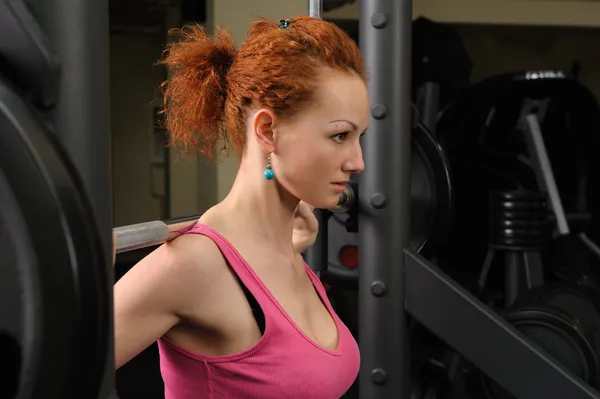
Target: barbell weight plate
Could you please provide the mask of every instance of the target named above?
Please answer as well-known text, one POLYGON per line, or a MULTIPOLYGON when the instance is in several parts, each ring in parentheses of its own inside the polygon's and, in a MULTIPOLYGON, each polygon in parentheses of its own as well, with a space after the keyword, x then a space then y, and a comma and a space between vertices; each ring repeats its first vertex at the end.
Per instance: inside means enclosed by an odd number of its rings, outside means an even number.
POLYGON ((109 289, 112 284, 109 260, 104 258, 99 234, 88 202, 74 168, 52 133, 35 116, 33 107, 27 103, 0 76, 0 254, 0 334, 4 334, 3 342, 14 342, 12 349, 19 350, 13 356, 21 358, 20 363, 3 363, 19 375, 17 399, 46 398, 91 398, 98 394, 107 359, 110 305, 109 289))
MULTIPOLYGON (((594 346, 589 335, 576 318, 562 309, 548 305, 538 304, 519 307, 507 313, 505 318, 518 330, 524 334, 563 365, 585 381, 593 384, 597 381, 598 367, 594 346)), ((484 387, 490 399, 516 399, 501 386, 487 377, 483 376, 484 387)))
MULTIPOLYGON (((412 133, 411 180, 411 239, 410 248, 429 258, 435 253, 437 246, 446 238, 446 229, 452 216, 453 202, 453 194, 449 166, 443 150, 439 144, 422 124, 418 124, 412 133)), ((333 214, 329 220, 328 229, 328 270, 321 274, 322 279, 333 284, 341 284, 356 288, 358 277, 358 269, 351 269, 343 265, 340 259, 340 253, 345 246, 358 246, 358 233, 347 232, 345 225, 347 214, 333 214)))
POLYGON ((517 301, 516 306, 525 306, 529 303, 538 303, 559 309, 564 312, 577 322, 578 328, 590 344, 592 349, 581 353, 586 357, 586 361, 589 366, 589 374, 584 378, 592 387, 600 388, 600 364, 599 360, 600 352, 600 297, 598 292, 586 286, 579 286, 573 283, 561 281, 530 291, 517 301))

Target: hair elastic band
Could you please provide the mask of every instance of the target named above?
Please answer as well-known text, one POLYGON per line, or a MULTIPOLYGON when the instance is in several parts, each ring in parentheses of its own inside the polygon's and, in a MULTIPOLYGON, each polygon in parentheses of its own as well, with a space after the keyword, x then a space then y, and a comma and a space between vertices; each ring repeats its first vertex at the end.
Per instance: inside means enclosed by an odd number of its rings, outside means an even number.
POLYGON ((290 20, 288 19, 280 19, 279 22, 279 27, 282 29, 289 29, 290 25, 290 20))

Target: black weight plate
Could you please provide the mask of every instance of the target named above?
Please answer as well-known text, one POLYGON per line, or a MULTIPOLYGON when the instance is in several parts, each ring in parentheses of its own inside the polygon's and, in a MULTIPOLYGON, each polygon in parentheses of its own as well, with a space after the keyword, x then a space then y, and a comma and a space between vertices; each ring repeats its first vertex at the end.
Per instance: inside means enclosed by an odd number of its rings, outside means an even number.
POLYGON ((93 398, 98 392, 107 358, 109 301, 109 260, 104 258, 100 239, 91 210, 75 170, 54 136, 35 116, 35 110, 23 100, 4 80, 0 79, 0 254, 0 333, 16 342, 18 350, 14 358, 20 358, 20 363, 5 363, 19 378, 17 399, 46 398, 93 398))
MULTIPOLYGON (((577 322, 568 314, 557 308, 541 305, 518 308, 508 313, 506 317, 508 321, 563 365, 585 381, 589 381, 597 371, 597 367, 594 362, 595 355, 593 347, 577 322)), ((489 398, 498 399, 516 399, 499 385, 485 376, 484 383, 489 398)))
POLYGON ((600 366, 598 357, 600 354, 600 297, 597 292, 589 287, 567 282, 557 282, 530 291, 520 298, 515 306, 527 306, 527 304, 540 304, 550 306, 561 310, 577 321, 579 328, 593 347, 589 360, 590 366, 590 373, 587 381, 592 387, 600 388, 600 366))
MULTIPOLYGON (((410 248, 426 257, 430 257, 434 254, 439 243, 445 239, 446 228, 452 215, 453 199, 453 194, 449 169, 443 150, 433 137, 423 125, 419 124, 412 132, 411 181, 411 224, 412 232, 410 248)), ((322 274, 323 280, 333 283, 344 281, 355 288, 359 270, 346 267, 341 263, 339 256, 341 250, 346 246, 358 246, 358 233, 350 233, 346 231, 345 224, 346 214, 334 214, 328 221, 328 270, 322 274)))
POLYGON ((23 275, 35 276, 33 271, 35 263, 33 254, 28 250, 28 244, 17 247, 16 242, 27 243, 28 238, 23 219, 18 210, 17 203, 11 192, 4 176, 0 170, 0 295, 2 299, 0 303, 0 351, 2 362, 8 370, 8 377, 1 377, 3 394, 12 399, 23 384, 20 380, 21 370, 28 370, 32 368, 32 356, 28 356, 27 351, 35 351, 35 338, 32 333, 32 329, 28 324, 27 314, 34 314, 39 306, 38 298, 31 298, 25 303, 23 295, 36 292, 32 286, 38 282, 33 278, 23 280, 23 275))

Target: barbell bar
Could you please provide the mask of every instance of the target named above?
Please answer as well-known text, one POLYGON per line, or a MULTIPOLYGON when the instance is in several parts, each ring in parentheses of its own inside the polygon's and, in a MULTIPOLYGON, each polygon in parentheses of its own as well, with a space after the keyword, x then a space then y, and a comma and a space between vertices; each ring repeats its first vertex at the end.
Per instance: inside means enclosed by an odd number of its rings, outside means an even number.
POLYGON ((116 235, 117 241, 116 250, 117 254, 130 251, 161 244, 173 240, 182 234, 196 223, 201 215, 195 215, 180 218, 165 220, 156 220, 118 227, 113 229, 113 233, 116 235))

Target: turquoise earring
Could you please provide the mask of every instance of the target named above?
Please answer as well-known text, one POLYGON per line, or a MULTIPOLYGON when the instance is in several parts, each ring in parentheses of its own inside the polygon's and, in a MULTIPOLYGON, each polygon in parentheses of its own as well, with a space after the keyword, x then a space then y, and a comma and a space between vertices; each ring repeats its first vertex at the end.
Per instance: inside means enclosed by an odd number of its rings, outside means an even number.
POLYGON ((264 178, 267 180, 272 180, 274 177, 274 173, 271 166, 271 156, 269 153, 267 160, 267 165, 265 170, 264 171, 264 178))

